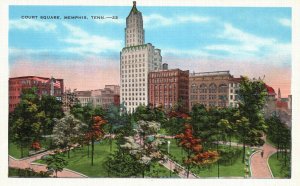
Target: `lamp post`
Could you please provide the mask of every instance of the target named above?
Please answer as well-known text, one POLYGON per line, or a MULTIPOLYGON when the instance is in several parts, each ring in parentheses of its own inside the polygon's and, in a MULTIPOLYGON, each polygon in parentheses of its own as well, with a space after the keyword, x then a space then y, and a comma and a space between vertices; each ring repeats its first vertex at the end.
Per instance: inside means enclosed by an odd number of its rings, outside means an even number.
POLYGON ((171 172, 172 174, 171 170, 171 166, 170 155, 170 145, 171 141, 168 140, 167 143, 167 147, 169 158, 169 162, 170 166, 169 170, 170 176, 171 178, 171 172))

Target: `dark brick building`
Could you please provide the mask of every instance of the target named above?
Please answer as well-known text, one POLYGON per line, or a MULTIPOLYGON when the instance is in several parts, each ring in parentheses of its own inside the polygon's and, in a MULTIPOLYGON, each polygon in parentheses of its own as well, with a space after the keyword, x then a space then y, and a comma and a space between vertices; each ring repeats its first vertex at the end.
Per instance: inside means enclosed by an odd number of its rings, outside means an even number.
POLYGON ((35 87, 37 88, 37 92, 36 92, 39 96, 46 95, 51 95, 56 96, 57 100, 62 100, 62 96, 64 91, 63 86, 64 88, 64 83, 63 79, 58 79, 42 77, 32 76, 22 76, 24 77, 19 77, 9 78, 9 112, 12 112, 20 101, 21 94, 23 89, 26 89, 35 87))
POLYGON ((169 70, 165 69, 163 70, 150 72, 148 75, 149 101, 149 105, 155 107, 162 106, 164 109, 169 110, 176 105, 179 105, 181 110, 186 112, 188 111, 189 101, 189 71, 183 71, 179 69, 175 69, 169 70))

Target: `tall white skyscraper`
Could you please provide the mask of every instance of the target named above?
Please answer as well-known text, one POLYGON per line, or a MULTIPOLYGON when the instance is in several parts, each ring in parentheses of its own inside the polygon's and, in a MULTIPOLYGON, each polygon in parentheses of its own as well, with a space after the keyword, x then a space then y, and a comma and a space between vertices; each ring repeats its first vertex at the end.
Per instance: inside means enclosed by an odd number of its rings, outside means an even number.
POLYGON ((139 105, 148 105, 148 72, 156 70, 160 70, 162 67, 162 58, 160 49, 156 49, 151 43, 145 43, 145 32, 143 28, 143 22, 142 13, 138 11, 135 0, 133 2, 133 6, 126 20, 125 37, 125 46, 120 53, 120 78, 121 82, 120 97, 120 103, 124 102, 128 112, 132 113, 139 105))

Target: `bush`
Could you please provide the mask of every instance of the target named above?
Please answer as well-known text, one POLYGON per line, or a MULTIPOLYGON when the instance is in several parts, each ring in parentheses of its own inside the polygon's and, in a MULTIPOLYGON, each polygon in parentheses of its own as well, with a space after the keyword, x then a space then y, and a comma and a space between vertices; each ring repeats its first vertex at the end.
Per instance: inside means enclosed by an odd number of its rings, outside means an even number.
POLYGON ((28 168, 24 169, 14 168, 9 168, 9 177, 25 177, 23 178, 28 177, 50 177, 50 173, 41 171, 40 172, 36 172, 32 169, 28 168))

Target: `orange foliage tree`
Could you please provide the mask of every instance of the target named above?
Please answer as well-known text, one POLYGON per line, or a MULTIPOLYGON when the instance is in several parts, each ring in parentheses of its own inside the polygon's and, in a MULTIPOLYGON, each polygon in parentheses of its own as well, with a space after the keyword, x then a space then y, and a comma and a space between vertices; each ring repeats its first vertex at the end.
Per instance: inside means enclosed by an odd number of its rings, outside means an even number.
POLYGON ((204 152, 203 148, 201 144, 201 139, 193 137, 193 133, 192 126, 189 124, 185 124, 184 127, 185 128, 184 133, 179 134, 174 137, 179 140, 179 146, 181 146, 187 153, 187 157, 184 161, 184 163, 187 167, 187 178, 189 177, 190 169, 192 165, 201 165, 210 164, 216 162, 219 158, 219 154, 215 151, 211 151, 209 150, 204 152))
POLYGON ((86 138, 89 144, 91 142, 92 147, 91 160, 91 164, 93 167, 94 153, 94 144, 96 140, 99 140, 104 137, 105 134, 103 128, 104 125, 107 124, 107 121, 103 119, 103 118, 99 116, 95 116, 93 119, 94 122, 90 129, 86 134, 86 138))

